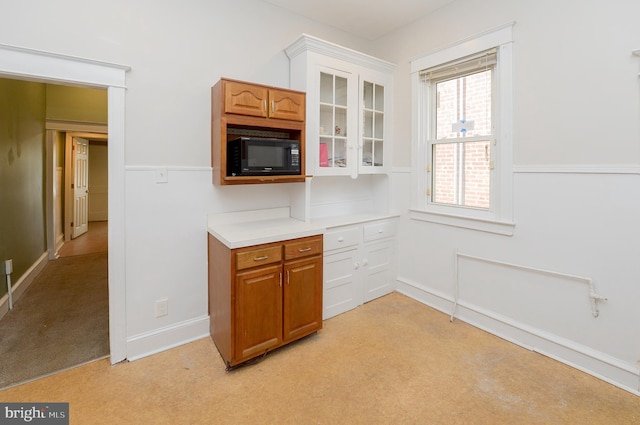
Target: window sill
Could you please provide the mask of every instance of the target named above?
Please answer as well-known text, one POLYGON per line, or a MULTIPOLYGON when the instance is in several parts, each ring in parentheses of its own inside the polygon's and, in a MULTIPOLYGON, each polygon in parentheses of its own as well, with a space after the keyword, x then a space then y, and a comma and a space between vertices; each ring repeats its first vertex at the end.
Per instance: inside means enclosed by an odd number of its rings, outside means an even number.
POLYGON ((508 236, 512 236, 514 232, 515 223, 486 219, 481 219, 450 214, 431 212, 422 210, 410 209, 409 217, 414 220, 424 221, 434 223, 480 231, 508 236))

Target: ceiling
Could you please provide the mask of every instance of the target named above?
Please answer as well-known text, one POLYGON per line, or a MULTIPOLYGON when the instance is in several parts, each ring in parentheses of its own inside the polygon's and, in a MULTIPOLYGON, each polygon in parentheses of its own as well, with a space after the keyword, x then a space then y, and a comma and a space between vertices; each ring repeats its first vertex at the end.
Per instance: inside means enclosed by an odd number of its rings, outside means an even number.
POLYGON ((303 16, 320 23, 332 26, 354 35, 368 39, 373 40, 392 32, 401 27, 411 23, 441 7, 455 0, 317 0, 263 0, 267 2, 303 16))

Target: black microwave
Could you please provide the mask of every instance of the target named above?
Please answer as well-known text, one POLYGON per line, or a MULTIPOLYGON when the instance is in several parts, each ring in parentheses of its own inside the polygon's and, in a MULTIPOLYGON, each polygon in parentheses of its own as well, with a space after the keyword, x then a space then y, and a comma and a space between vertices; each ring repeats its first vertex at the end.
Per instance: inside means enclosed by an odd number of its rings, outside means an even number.
POLYGON ((252 137, 240 137, 227 142, 227 176, 290 175, 301 175, 300 152, 300 141, 296 140, 252 137))

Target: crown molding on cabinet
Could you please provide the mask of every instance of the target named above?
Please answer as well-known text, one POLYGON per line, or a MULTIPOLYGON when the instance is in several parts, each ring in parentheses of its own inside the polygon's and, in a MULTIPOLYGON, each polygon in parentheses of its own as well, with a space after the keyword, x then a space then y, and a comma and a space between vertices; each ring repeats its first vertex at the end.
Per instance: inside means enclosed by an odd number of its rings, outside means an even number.
POLYGON ((378 71, 387 72, 392 72, 395 68, 395 64, 374 57, 312 36, 303 33, 298 39, 285 49, 288 58, 291 59, 305 52, 314 52, 362 66, 368 67, 378 71))

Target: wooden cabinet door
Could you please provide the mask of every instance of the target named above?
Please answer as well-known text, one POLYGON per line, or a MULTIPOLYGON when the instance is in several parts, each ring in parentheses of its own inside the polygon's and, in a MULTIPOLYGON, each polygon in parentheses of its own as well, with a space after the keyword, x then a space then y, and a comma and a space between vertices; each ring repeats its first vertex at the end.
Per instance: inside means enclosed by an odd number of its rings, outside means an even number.
POLYGON ((265 352, 269 349, 280 345, 282 338, 282 270, 281 264, 263 267, 236 274, 236 292, 235 307, 236 311, 235 354, 235 364, 265 352))
POLYGON ((285 275, 284 292, 284 318, 283 323, 284 341, 295 339, 319 330, 322 326, 322 269, 323 263, 321 255, 285 263, 284 270, 285 275))
POLYGON ((267 103, 269 90, 265 87, 240 82, 232 81, 225 81, 224 88, 224 112, 227 113, 253 116, 260 117, 267 117, 267 103))
POLYGON ((270 102, 269 107, 269 117, 272 118, 283 119, 295 121, 305 121, 305 94, 282 90, 277 90, 271 89, 269 92, 269 98, 270 102))

